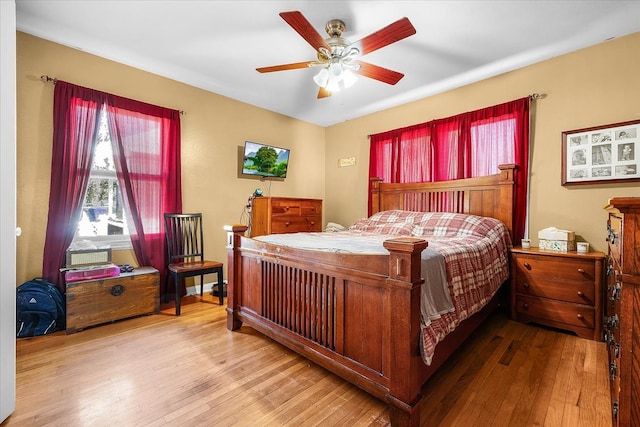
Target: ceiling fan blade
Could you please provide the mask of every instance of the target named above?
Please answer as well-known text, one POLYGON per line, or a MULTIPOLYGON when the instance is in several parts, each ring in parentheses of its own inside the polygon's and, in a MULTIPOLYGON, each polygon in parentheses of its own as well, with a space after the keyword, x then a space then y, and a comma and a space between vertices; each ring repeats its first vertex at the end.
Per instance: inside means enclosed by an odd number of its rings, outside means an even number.
POLYGON ((304 62, 292 63, 273 66, 264 67, 256 68, 257 71, 261 73, 265 73, 279 71, 308 68, 318 66, 323 64, 316 61, 306 61, 304 62))
POLYGON ((333 94, 331 92, 324 88, 320 87, 318 92, 317 99, 319 99, 329 97, 333 94))
POLYGON ((365 62, 361 61, 353 61, 360 66, 359 70, 353 70, 360 75, 386 83, 391 85, 395 85, 398 81, 404 77, 404 74, 385 68, 365 62))
POLYGON ((355 47, 359 49, 361 55, 365 55, 393 43, 415 34, 417 32, 407 17, 405 17, 377 31, 350 45, 350 47, 355 47))
POLYGON ((317 51, 322 47, 326 48, 330 52, 331 48, 321 35, 316 30, 302 14, 300 11, 291 11, 289 12, 281 12, 279 15, 297 32, 317 51))

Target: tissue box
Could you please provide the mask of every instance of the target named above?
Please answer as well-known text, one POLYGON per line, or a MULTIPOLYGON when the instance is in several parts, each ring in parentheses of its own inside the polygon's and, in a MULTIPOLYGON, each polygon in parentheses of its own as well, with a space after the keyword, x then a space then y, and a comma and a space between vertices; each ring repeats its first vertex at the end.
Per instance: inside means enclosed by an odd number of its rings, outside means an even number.
POLYGON ((539 247, 541 250, 545 250, 557 252, 567 252, 576 250, 575 237, 575 233, 572 231, 558 229, 554 227, 551 227, 538 231, 539 247))

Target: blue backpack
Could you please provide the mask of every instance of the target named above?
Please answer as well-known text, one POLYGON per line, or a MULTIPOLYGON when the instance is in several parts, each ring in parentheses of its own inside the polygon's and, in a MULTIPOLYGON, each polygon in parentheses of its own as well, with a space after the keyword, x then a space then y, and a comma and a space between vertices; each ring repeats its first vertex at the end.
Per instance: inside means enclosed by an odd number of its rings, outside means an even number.
POLYGON ((16 309, 16 320, 17 338, 43 335, 64 329, 65 319, 65 307, 64 300, 61 293, 55 285, 41 278, 36 278, 22 284, 17 287, 16 309))

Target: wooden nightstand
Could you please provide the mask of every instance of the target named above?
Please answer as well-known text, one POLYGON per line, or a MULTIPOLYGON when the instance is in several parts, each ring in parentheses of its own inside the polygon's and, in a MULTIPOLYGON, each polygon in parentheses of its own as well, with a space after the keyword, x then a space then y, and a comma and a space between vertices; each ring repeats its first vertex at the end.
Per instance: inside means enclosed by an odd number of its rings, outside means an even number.
POLYGON ((602 322, 603 314, 605 254, 600 252, 590 252, 586 254, 579 254, 575 252, 562 253, 542 251, 537 248, 523 249, 515 246, 511 252, 511 318, 521 322, 533 322, 574 332, 580 337, 602 341, 602 322))

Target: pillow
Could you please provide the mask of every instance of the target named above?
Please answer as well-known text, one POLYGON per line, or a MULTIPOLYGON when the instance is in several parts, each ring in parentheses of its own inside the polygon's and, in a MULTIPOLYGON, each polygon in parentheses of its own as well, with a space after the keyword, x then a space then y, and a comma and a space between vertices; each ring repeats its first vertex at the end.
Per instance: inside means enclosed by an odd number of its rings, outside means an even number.
POLYGON ((411 224, 403 222, 389 223, 373 223, 367 219, 363 219, 356 221, 348 230, 353 231, 370 232, 372 233, 390 235, 411 236, 413 231, 413 227, 411 224))
POLYGON ((414 228, 413 235, 419 237, 431 236, 458 237, 474 235, 483 237, 501 221, 493 218, 457 213, 447 213, 441 212, 439 213, 431 213, 430 215, 423 217, 421 221, 415 224, 414 228))

